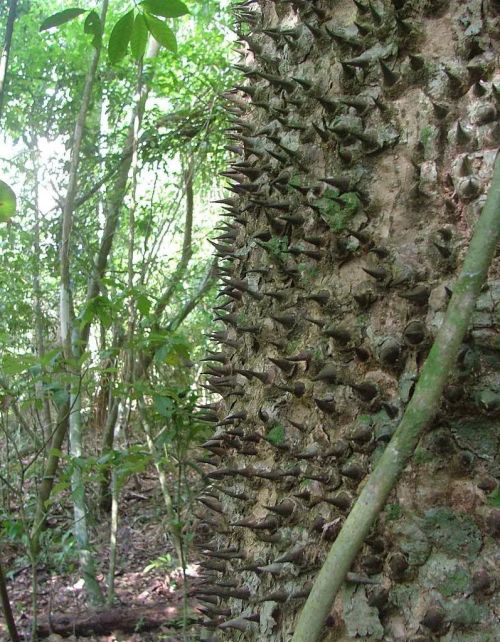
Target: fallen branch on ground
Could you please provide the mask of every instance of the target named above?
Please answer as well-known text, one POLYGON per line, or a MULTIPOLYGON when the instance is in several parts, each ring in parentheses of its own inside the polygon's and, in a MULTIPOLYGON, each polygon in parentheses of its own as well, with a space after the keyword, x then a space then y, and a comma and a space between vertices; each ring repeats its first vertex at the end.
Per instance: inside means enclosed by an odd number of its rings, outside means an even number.
MULTIPOLYGON (((117 630, 130 633, 153 630, 165 625, 173 629, 179 629, 183 627, 182 614, 182 606, 163 603, 150 606, 134 607, 122 607, 76 614, 53 614, 48 618, 40 618, 37 628, 37 635, 42 639, 54 633, 64 636, 74 635, 78 636, 105 635, 117 630)), ((188 624, 192 624, 197 620, 193 618, 188 624)))

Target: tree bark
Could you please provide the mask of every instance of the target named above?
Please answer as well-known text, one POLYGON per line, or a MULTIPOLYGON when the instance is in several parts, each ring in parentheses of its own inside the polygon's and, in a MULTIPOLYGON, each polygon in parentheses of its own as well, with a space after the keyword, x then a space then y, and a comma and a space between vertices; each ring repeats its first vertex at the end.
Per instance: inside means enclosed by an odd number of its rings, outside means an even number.
POLYGON ((8 5, 8 13, 5 33, 4 42, 0 57, 0 119, 1 121, 4 106, 7 82, 7 77, 9 58, 14 26, 17 10, 17 0, 9 0, 8 5))
POLYGON ((455 285, 445 318, 423 367, 412 398, 407 406, 400 424, 350 512, 317 577, 297 624, 292 642, 317 642, 336 595, 345 578, 373 523, 383 508, 390 493, 412 455, 424 430, 428 426, 439 410, 443 390, 451 373, 481 289, 487 276, 500 236, 500 155, 497 155, 496 165, 487 201, 476 227, 459 277, 455 285))
MULTIPOLYGON (((60 334, 65 359, 71 372, 69 428, 70 452, 75 461, 71 482, 74 508, 74 531, 80 558, 80 566, 89 598, 92 604, 102 604, 103 598, 98 582, 95 577, 95 570, 89 540, 82 473, 80 466, 76 460, 82 456, 81 418, 81 367, 78 360, 81 353, 80 334, 74 326, 74 318, 71 299, 70 272, 70 255, 71 235, 80 161, 80 151, 83 139, 83 133, 95 80, 102 46, 100 42, 92 51, 92 57, 86 77, 79 113, 73 135, 67 190, 62 213, 62 232, 60 252, 60 334)), ((105 24, 109 0, 103 0, 101 8, 101 25, 105 24)))
MULTIPOLYGON (((411 403, 422 366, 443 322, 450 294, 459 288, 458 270, 485 200, 499 142, 497 117, 498 39, 495 5, 478 0, 431 2, 426 0, 259 1, 237 8, 245 80, 226 96, 234 120, 230 150, 233 154, 221 236, 216 245, 222 284, 213 338, 218 342, 205 386, 214 396, 199 418, 217 424, 212 438, 203 445, 206 473, 212 484, 203 497, 202 530, 212 535, 203 553, 206 584, 197 591, 207 602, 206 633, 221 642, 291 642, 300 611, 318 573, 358 497, 364 498, 370 473, 392 453, 388 444, 411 403)), ((495 640, 494 563, 500 513, 494 504, 498 470, 498 303, 500 296, 498 262, 494 262, 446 381, 442 404, 423 434, 418 447, 364 541, 364 527, 349 539, 363 545, 353 561, 347 558, 335 570, 338 580, 349 567, 352 574, 329 609, 331 594, 315 623, 322 642, 392 640, 495 640)), ((299 634, 316 635, 309 620, 299 634)))
POLYGON ((20 642, 20 638, 17 629, 13 615, 9 598, 1 561, 0 562, 0 599, 8 631, 12 642, 20 642))

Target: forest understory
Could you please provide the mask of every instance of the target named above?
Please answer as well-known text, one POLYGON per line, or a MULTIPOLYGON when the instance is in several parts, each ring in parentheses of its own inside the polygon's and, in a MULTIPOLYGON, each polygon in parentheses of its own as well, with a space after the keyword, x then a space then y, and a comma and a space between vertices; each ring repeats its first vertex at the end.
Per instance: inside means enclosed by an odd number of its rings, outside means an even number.
MULTIPOLYGON (((37 568, 38 588, 39 638, 50 642, 82 640, 89 642, 179 642, 196 639, 194 623, 200 616, 196 600, 189 595, 199 581, 199 569, 196 549, 190 549, 185 582, 182 567, 176 565, 175 553, 167 538, 164 509, 155 476, 153 471, 132 478, 123 490, 120 505, 121 523, 118 534, 118 562, 115 578, 115 600, 113 606, 96 610, 89 606, 78 569, 68 555, 57 570, 41 563, 37 568), (187 626, 183 630, 183 621, 187 613, 187 626)), ((4 545, 2 552, 4 566, 10 569, 7 585, 15 617, 22 640, 30 640, 32 633, 32 572, 21 547, 4 545)), ((109 534, 102 518, 92 525, 92 544, 101 573, 97 577, 104 589, 109 558, 109 534)), ((62 501, 51 514, 49 529, 71 530, 71 503, 62 501)), ((0 640, 9 640, 4 620, 0 619, 0 640)))

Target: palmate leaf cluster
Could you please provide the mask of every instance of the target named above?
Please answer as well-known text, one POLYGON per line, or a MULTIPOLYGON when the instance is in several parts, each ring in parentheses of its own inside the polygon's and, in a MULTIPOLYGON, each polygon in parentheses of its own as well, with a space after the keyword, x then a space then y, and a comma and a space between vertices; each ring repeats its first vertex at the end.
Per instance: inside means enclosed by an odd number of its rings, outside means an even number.
MULTIPOLYGON (((4 261, 12 257, 7 269, 12 270, 22 254, 22 233, 30 237, 33 184, 30 150, 33 140, 37 139, 40 148, 53 146, 49 167, 42 165, 39 177, 43 193, 51 192, 50 202, 39 203, 43 214, 41 260, 47 274, 42 285, 50 290, 56 285, 58 270, 58 200, 63 196, 72 130, 78 109, 86 68, 92 47, 82 31, 82 21, 88 32, 92 11, 56 12, 60 4, 49 0, 21 7, 17 21, 11 58, 7 100, 4 111, 2 129, 9 143, 16 146, 15 162, 20 171, 13 169, 15 187, 20 205, 18 221, 26 221, 22 231, 18 225, 4 233, 11 235, 4 261), (30 45, 21 45, 21 38, 30 45), (46 30, 39 34, 41 24, 46 30)), ((162 50, 157 58, 144 60, 146 72, 154 78, 139 144, 139 165, 148 177, 140 192, 137 208, 137 235, 154 234, 155 227, 172 207, 165 204, 177 194, 176 182, 180 173, 179 153, 196 157, 195 185, 198 194, 209 194, 213 187, 214 176, 223 166, 223 130, 227 123, 217 99, 219 93, 232 84, 224 32, 226 28, 219 12, 219 2, 193 3, 191 17, 181 18, 178 53, 162 50)), ((98 71, 98 80, 86 126, 81 159, 77 201, 91 192, 98 183, 117 170, 123 155, 127 119, 134 90, 134 59, 128 54, 118 65, 110 65, 105 57, 98 71), (107 121, 106 128, 100 127, 103 117, 107 121)), ((74 232, 76 246, 75 293, 84 287, 97 246, 101 224, 95 209, 108 183, 78 209, 74 232)), ((143 2, 135 14, 157 11, 160 20, 177 21, 185 4, 166 2, 175 16, 161 16, 161 2, 143 2)), ((107 47, 113 30, 123 16, 124 3, 112 3, 102 43, 107 47)), ((123 235, 115 253, 117 271, 123 269, 122 260, 127 254, 123 235)), ((48 315, 55 321, 55 301, 47 294, 48 315)), ((166 261, 175 264, 174 254, 166 261)), ((120 283, 120 274, 112 276, 120 283)), ((154 299, 153 291, 146 294, 154 299)))
MULTIPOLYGON (((134 59, 138 61, 142 59, 146 51, 148 37, 149 33, 162 45, 172 52, 177 52, 177 42, 174 32, 161 18, 177 18, 190 12, 182 0, 144 0, 119 18, 113 26, 108 45, 108 53, 110 62, 114 64, 120 61, 126 54, 129 46, 134 59)), ((44 20, 40 27, 40 31, 51 29, 65 24, 85 14, 86 16, 83 27, 84 33, 92 36, 92 44, 95 48, 101 43, 103 28, 100 17, 94 9, 89 11, 79 7, 72 7, 56 12, 44 20)))

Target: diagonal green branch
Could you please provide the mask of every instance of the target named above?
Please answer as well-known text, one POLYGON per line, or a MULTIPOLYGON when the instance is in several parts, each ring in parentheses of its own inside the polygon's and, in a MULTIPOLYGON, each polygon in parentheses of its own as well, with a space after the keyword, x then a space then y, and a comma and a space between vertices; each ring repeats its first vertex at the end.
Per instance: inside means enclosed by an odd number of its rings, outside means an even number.
POLYGON ((112 167, 86 192, 75 198, 74 208, 77 209, 87 202, 93 196, 114 176, 121 170, 123 164, 132 154, 132 149, 128 148, 120 156, 117 164, 112 167))
POLYGON ((200 302, 210 290, 216 281, 217 275, 217 262, 215 259, 210 265, 204 278, 198 289, 188 301, 184 305, 170 323, 166 326, 169 331, 175 331, 183 322, 200 302))
POLYGON ((68 430, 70 409, 69 402, 65 402, 58 410, 56 425, 51 437, 51 446, 44 467, 43 476, 37 494, 35 514, 30 535, 31 537, 31 548, 35 555, 38 555, 40 548, 40 535, 46 524, 47 510, 47 503, 50 497, 54 482, 59 462, 59 453, 68 430))
POLYGON ((299 618, 292 642, 317 642, 336 595, 344 580, 372 524, 383 508, 387 498, 412 455, 423 431, 429 424, 439 408, 443 389, 456 360, 458 352, 469 323, 477 297, 486 278, 500 235, 500 153, 496 159, 491 185, 486 202, 473 234, 461 272, 455 285, 445 318, 423 367, 412 398, 396 431, 360 494, 331 549, 315 581, 311 592, 299 618))
POLYGON ((193 166, 193 160, 190 159, 189 166, 185 173, 186 214, 185 212, 184 235, 181 257, 176 268, 170 279, 169 284, 155 306, 154 316, 159 320, 165 309, 171 300, 173 295, 186 271, 193 254, 192 245, 192 236, 194 205, 193 176, 194 171, 193 166))
MULTIPOLYGON (((169 332, 175 332, 189 315, 204 298, 216 282, 217 272, 217 261, 214 259, 209 266, 204 278, 198 289, 184 305, 173 319, 169 323, 164 326, 158 326, 158 331, 165 330, 169 332)), ((137 360, 135 378, 138 379, 146 374, 153 361, 155 353, 155 349, 151 347, 145 350, 141 358, 137 360)))

